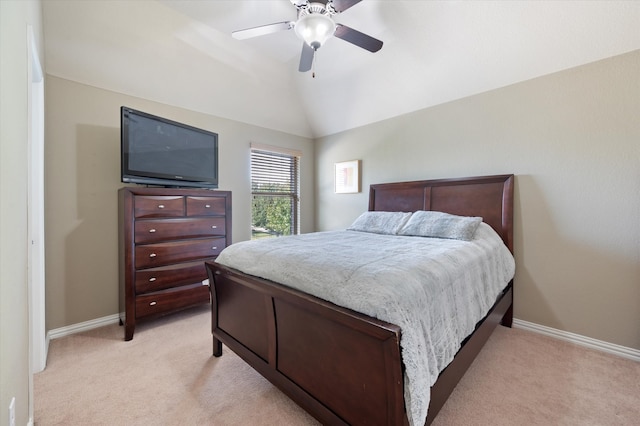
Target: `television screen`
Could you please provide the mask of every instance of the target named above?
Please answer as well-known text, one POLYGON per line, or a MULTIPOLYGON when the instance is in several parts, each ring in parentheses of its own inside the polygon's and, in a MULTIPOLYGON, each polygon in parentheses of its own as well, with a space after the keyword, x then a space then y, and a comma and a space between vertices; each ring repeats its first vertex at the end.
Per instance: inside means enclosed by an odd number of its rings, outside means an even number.
POLYGON ((123 106, 121 110, 121 170, 122 182, 171 187, 193 187, 218 188, 218 134, 142 112, 123 106))

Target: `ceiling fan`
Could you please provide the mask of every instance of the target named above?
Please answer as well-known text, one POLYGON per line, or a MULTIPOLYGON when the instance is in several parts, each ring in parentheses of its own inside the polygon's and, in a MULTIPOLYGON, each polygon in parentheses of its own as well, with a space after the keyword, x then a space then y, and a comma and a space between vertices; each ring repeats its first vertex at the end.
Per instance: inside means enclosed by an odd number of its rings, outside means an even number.
POLYGON ((289 0, 297 9, 298 20, 294 21, 286 21, 245 29, 232 32, 232 37, 240 40, 293 29, 298 37, 303 40, 303 44, 299 67, 299 72, 306 72, 312 68, 315 53, 332 35, 371 52, 376 52, 381 49, 383 42, 347 26, 334 22, 332 17, 348 9, 362 0, 318 0, 314 1, 302 0, 289 0))

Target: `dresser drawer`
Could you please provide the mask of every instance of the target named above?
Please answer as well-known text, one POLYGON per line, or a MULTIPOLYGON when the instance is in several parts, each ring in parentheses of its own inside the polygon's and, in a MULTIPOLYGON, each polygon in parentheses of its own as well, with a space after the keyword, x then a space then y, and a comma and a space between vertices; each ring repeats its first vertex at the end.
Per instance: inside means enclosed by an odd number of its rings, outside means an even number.
POLYGON ((184 216, 185 213, 184 196, 134 196, 134 214, 136 218, 167 217, 179 217, 184 216))
POLYGON ((204 265, 204 261, 196 261, 198 262, 183 263, 161 267, 135 271, 135 284, 136 294, 152 292, 168 288, 200 283, 207 278, 207 273, 204 265))
POLYGON ((186 206, 187 216, 210 216, 217 215, 224 216, 225 214, 226 199, 224 197, 204 196, 186 196, 186 206))
POLYGON ((174 263, 178 263, 210 258, 216 257, 226 245, 226 240, 223 236, 216 238, 212 238, 184 241, 169 242, 135 246, 135 265, 136 269, 141 269, 167 265, 174 263))
POLYGON ((211 218, 200 218, 166 219, 142 220, 135 222, 135 243, 149 243, 170 240, 200 238, 210 236, 225 235, 225 217, 213 217, 211 218))
POLYGON ((136 309, 136 318, 159 314, 187 307, 200 303, 209 303, 210 299, 209 287, 200 283, 195 285, 166 290, 159 292, 136 297, 135 305, 136 309))

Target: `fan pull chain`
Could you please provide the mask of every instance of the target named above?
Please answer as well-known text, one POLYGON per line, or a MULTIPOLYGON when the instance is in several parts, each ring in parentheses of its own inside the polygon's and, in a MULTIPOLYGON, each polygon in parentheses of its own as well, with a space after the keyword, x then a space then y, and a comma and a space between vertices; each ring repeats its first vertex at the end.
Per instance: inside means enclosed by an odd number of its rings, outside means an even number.
POLYGON ((316 49, 313 56, 312 61, 312 78, 315 78, 315 65, 317 54, 317 49, 316 49))

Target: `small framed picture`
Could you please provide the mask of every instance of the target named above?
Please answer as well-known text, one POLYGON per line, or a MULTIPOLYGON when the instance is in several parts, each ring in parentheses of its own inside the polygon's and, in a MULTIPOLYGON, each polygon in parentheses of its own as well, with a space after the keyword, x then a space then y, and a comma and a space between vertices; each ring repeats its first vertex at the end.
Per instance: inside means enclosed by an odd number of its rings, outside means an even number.
POLYGON ((360 192, 360 160, 352 160, 343 162, 335 163, 335 193, 356 193, 360 192))

